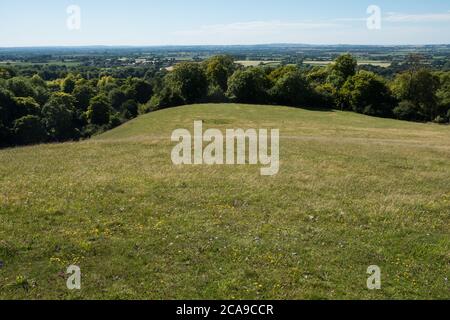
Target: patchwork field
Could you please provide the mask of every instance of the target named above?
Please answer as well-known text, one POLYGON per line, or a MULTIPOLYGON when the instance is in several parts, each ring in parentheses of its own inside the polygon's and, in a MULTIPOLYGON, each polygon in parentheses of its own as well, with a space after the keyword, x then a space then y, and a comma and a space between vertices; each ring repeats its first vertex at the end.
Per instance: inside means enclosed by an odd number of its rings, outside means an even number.
POLYGON ((88 141, 0 150, 0 299, 116 299, 228 299, 425 299, 449 299, 450 251, 450 127, 430 124, 420 124, 368 117, 352 113, 333 111, 311 111, 285 107, 234 105, 196 105, 165 110, 142 116, 118 128, 88 141), (272 177, 260 176, 259 166, 173 166, 170 156, 173 145, 170 139, 173 129, 186 128, 192 131, 194 120, 204 120, 204 128, 269 128, 280 129, 280 173, 272 177), (66 287, 66 268, 73 264, 80 266, 82 274, 82 290, 70 292, 66 287), (378 264, 382 272, 382 289, 374 291, 367 290, 367 267, 378 264))
MULTIPOLYGON (((364 60, 363 60, 359 60, 357 65, 369 65, 381 67, 386 68, 390 67, 392 63, 387 61, 364 60)), ((328 61, 310 60, 305 60, 303 63, 307 65, 318 66, 326 66, 333 63, 332 59, 328 61)))

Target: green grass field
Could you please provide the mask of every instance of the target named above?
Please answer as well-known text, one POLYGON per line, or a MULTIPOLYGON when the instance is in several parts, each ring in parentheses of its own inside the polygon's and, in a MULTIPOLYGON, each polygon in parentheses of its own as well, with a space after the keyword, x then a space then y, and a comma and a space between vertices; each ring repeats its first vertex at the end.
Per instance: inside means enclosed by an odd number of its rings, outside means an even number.
POLYGON ((346 112, 323 112, 281 107, 235 105, 195 105, 160 111, 140 117, 116 129, 85 142, 34 146, 0 151, 0 298, 39 299, 213 299, 217 298, 236 299, 448 299, 450 268, 450 127, 430 124, 421 124, 374 118, 346 112), (280 173, 272 177, 260 176, 259 166, 173 166, 170 156, 174 144, 169 141, 173 129, 181 128, 192 129, 194 120, 204 120, 204 128, 280 128, 280 173), (80 265, 82 274, 82 291, 69 291, 66 287, 66 268, 72 264, 80 265), (372 291, 367 290, 367 267, 378 264, 382 271, 382 290, 372 291))

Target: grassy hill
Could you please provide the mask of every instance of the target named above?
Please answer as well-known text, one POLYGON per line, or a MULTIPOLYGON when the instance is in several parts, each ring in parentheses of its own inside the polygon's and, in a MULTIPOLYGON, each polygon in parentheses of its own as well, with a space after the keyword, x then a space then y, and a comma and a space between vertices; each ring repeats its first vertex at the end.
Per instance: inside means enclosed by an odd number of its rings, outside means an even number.
POLYGON ((165 110, 143 116, 89 141, 0 150, 0 298, 122 298, 155 299, 168 298, 273 298, 278 299, 349 298, 448 298, 450 265, 450 127, 429 124, 420 124, 373 118, 352 113, 311 111, 280 107, 233 105, 196 105, 165 110), (170 158, 172 129, 181 128, 192 129, 194 120, 204 120, 206 128, 280 128, 280 174, 272 177, 260 176, 259 166, 173 166, 170 158), (70 264, 80 265, 82 273, 82 291, 67 291, 64 271, 70 264), (382 290, 367 291, 367 267, 378 264, 382 271, 382 290))

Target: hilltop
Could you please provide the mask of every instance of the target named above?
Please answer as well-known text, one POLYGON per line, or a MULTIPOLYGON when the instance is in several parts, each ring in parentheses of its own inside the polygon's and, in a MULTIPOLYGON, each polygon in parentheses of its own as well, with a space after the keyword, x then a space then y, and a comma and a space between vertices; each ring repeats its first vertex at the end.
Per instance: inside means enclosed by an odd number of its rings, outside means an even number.
POLYGON ((92 139, 77 143, 52 144, 0 150, 0 259, 3 264, 0 270, 0 298, 34 298, 215 299, 254 299, 363 298, 367 299, 408 298, 418 299, 448 298, 450 189, 450 127, 370 117, 356 113, 335 111, 313 111, 284 107, 229 104, 208 104, 187 106, 149 113, 92 139), (280 173, 272 178, 259 175, 259 166, 174 166, 170 159, 172 130, 180 128, 192 129, 194 120, 203 120, 205 128, 280 128, 280 173), (70 264, 80 265, 82 272, 82 291, 68 292, 63 274, 70 264), (366 286, 367 268, 377 264, 382 270, 383 290, 369 291, 366 286))

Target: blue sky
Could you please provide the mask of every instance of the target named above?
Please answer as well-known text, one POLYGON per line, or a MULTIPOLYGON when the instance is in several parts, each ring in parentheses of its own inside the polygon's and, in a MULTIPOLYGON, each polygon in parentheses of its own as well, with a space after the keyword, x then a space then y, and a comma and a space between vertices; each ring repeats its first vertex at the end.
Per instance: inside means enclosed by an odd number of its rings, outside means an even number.
POLYGON ((435 44, 450 43, 450 0, 339 0, 200 0, 60 0, 0 0, 0 47, 23 46, 96 45, 174 45, 197 44, 250 44, 275 43, 342 44, 435 44), (371 30, 367 29, 367 9, 369 5, 377 5, 381 10, 381 30, 371 30), (66 23, 69 16, 66 10, 69 5, 78 5, 81 10, 81 30, 69 30, 66 23))

